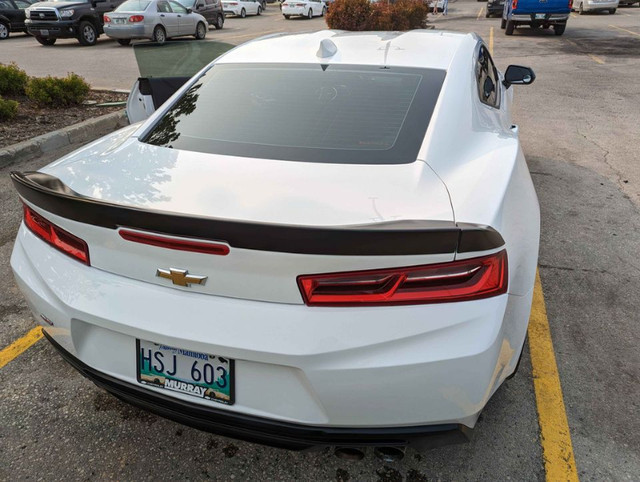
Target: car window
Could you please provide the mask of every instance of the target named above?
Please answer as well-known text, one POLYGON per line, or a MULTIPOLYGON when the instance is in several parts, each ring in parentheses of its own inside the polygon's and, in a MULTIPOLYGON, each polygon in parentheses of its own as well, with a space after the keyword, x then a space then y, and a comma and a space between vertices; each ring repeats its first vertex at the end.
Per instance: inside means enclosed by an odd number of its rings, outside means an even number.
POLYGON ((4 0, 0 0, 0 9, 8 9, 13 10, 14 8, 9 2, 4 0))
POLYGON ((179 3, 175 1, 169 1, 171 8, 174 13, 181 13, 179 14, 187 13, 187 9, 182 5, 179 3))
POLYGON ((19 9, 25 9, 30 7, 32 5, 28 2, 23 0, 14 0, 16 5, 19 9))
POLYGON ((157 11, 163 13, 172 13, 171 7, 170 7, 168 2, 166 1, 159 1, 157 4, 157 11))
POLYGON ((207 5, 211 5, 215 4, 214 0, 205 0, 205 1, 207 5))
POLYGON ((500 85, 499 76, 496 68, 486 47, 483 44, 479 49, 476 61, 476 77, 479 97, 482 102, 492 107, 499 108, 500 104, 500 85))
POLYGON ((159 119, 143 140, 149 144, 192 151, 245 157, 310 162, 361 164, 397 164, 415 162, 446 74, 444 70, 391 67, 383 70, 376 66, 323 65, 311 64, 215 64, 159 119))
POLYGON ((134 12, 140 12, 145 11, 151 2, 148 0, 128 0, 123 3, 118 7, 117 7, 115 11, 134 12))

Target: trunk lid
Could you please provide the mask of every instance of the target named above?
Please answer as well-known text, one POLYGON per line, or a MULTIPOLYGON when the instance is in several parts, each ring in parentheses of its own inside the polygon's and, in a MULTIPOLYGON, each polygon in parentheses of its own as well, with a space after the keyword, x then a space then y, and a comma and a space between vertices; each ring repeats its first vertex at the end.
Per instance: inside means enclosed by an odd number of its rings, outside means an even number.
POLYGON ((445 186, 424 162, 390 165, 352 165, 293 162, 222 156, 152 146, 124 137, 124 141, 115 137, 89 147, 41 170, 55 177, 80 196, 89 198, 97 217, 90 223, 71 220, 35 205, 43 216, 88 242, 92 267, 146 282, 194 292, 272 302, 303 303, 296 281, 297 275, 403 266, 452 261, 455 253, 453 213, 445 186), (229 253, 223 256, 158 247, 126 240, 118 233, 121 228, 156 232, 185 239, 191 223, 214 218, 220 222, 202 227, 197 237, 230 245, 229 253), (135 208, 133 219, 144 220, 146 211, 170 213, 176 221, 142 228, 136 220, 112 230, 100 220, 100 205, 92 200, 135 208), (400 232, 396 237, 378 238, 378 232, 399 227, 406 234, 431 225, 450 241, 442 245, 413 249, 400 232), (180 287, 157 273, 171 268, 188 270, 189 274, 207 277, 206 283, 180 287), (243 230, 228 230, 228 222, 242 224, 243 230), (359 226, 366 226, 366 232, 353 237, 359 226))

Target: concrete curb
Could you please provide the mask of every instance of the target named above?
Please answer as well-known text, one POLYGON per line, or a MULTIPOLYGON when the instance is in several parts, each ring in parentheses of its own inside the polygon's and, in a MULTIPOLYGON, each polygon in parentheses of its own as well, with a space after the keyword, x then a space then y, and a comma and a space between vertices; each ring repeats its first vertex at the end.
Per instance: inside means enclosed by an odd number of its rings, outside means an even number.
POLYGON ((84 121, 59 130, 53 131, 13 145, 0 149, 0 168, 73 144, 91 141, 129 124, 124 110, 122 110, 84 121))

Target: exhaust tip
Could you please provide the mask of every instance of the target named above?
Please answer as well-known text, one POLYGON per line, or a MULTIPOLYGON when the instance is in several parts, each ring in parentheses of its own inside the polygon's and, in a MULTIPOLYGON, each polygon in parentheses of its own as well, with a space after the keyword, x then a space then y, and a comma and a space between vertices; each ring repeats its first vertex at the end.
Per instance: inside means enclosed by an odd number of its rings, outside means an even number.
POLYGON ((343 460, 358 461, 363 459, 365 455, 363 450, 359 448, 355 447, 336 447, 334 452, 335 456, 343 460))
POLYGON ((405 454, 406 447, 402 446, 383 446, 381 447, 377 447, 373 450, 376 457, 387 463, 399 461, 403 459, 405 454))

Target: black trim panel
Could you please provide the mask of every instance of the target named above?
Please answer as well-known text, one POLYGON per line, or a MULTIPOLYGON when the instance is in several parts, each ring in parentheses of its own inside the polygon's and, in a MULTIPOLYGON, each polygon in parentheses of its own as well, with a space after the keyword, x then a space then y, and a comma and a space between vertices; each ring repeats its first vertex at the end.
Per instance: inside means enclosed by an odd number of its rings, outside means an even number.
POLYGON ((403 255, 439 254, 481 251, 502 247, 504 241, 498 232, 491 227, 467 224, 459 225, 445 221, 406 221, 377 223, 369 225, 334 226, 324 227, 282 225, 191 216, 161 211, 154 211, 107 202, 86 197, 72 190, 56 177, 40 172, 11 172, 11 178, 18 192, 24 199, 49 212, 71 220, 111 229, 125 227, 172 235, 227 242, 232 247, 264 251, 326 255, 403 255))
POLYGON ((451 424, 402 427, 360 428, 327 427, 303 425, 241 414, 211 406, 196 404, 167 396, 137 385, 124 382, 94 369, 75 357, 54 340, 45 329, 43 333, 48 340, 59 352, 64 359, 84 376, 100 387, 126 402, 161 416, 198 429, 221 435, 271 446, 293 450, 309 449, 318 446, 334 445, 345 446, 401 446, 410 444, 419 450, 468 441, 472 430, 460 425, 451 424))

